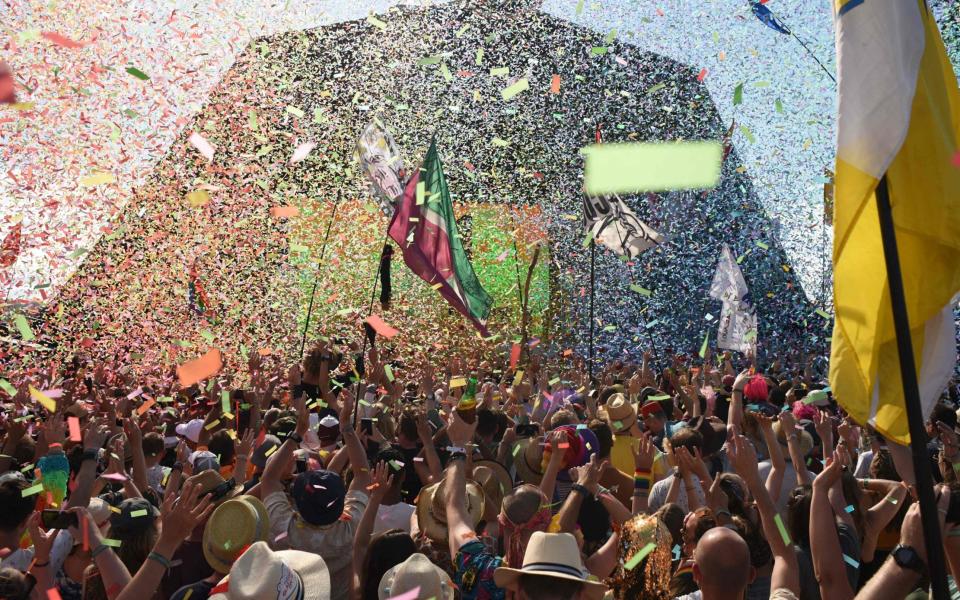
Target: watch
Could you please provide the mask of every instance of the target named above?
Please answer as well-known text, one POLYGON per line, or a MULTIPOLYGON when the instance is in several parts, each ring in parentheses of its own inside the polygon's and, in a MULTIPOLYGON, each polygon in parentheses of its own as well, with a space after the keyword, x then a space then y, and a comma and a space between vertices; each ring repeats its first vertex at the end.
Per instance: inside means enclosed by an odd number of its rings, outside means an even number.
POLYGON ((294 431, 294 432, 289 433, 286 438, 286 440, 290 440, 294 441, 298 445, 302 443, 303 441, 303 437, 298 434, 294 431))
POLYGON ((899 544, 892 550, 891 555, 895 562, 899 567, 912 570, 922 576, 926 576, 927 569, 924 561, 913 547, 902 544, 899 544))

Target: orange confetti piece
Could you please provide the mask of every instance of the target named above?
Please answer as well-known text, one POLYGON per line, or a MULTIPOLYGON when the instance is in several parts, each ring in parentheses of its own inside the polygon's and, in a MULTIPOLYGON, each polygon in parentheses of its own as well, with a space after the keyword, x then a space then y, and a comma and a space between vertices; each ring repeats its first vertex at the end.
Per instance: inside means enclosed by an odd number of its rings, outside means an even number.
POLYGON ((74 442, 82 442, 82 437, 80 427, 79 418, 74 416, 68 417, 69 439, 74 442))
POLYGON ((559 94, 561 82, 561 78, 559 74, 553 74, 552 77, 551 84, 550 93, 555 94, 559 94))
POLYGON ((299 208, 292 206, 275 206, 270 209, 271 216, 275 218, 289 218, 299 216, 299 208))
POLYGON ((141 416, 149 410, 156 403, 154 399, 149 399, 137 409, 138 416, 141 416))
POLYGON ((399 331, 388 324, 380 317, 376 315, 370 315, 365 321, 379 334, 388 339, 390 339, 397 335, 399 331))
POLYGON ((184 363, 177 367, 177 372, 180 382, 183 387, 188 387, 212 376, 219 372, 223 365, 221 353, 218 349, 212 349, 203 356, 195 360, 184 363))

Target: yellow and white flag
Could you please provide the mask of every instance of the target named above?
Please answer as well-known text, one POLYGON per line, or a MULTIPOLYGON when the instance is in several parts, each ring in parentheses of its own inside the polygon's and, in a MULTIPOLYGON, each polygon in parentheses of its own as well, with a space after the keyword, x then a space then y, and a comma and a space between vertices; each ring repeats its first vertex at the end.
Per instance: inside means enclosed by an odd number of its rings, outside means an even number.
POLYGON ((960 145, 960 92, 934 18, 923 0, 835 0, 838 77, 838 143, 835 192, 834 293, 836 318, 831 349, 830 382, 839 403, 860 423, 869 422, 889 438, 908 444, 909 437, 889 292, 874 192, 882 175, 886 174, 898 245, 923 413, 926 418, 950 377, 957 357, 952 307, 960 287, 960 169, 952 163, 960 145))

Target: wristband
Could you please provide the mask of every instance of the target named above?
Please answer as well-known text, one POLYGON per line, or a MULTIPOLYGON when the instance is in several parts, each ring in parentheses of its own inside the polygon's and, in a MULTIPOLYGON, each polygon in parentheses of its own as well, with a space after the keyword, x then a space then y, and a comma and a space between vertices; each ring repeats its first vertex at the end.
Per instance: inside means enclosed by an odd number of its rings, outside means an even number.
POLYGON ((50 560, 49 559, 44 562, 34 562, 33 567, 37 568, 41 568, 46 567, 50 564, 50 560))
POLYGON ((93 550, 90 554, 91 558, 96 558, 100 554, 105 551, 109 549, 109 546, 101 543, 98 547, 93 550))
POLYGON ((84 449, 81 458, 81 462, 85 462, 91 460, 95 461, 99 461, 99 449, 84 449))
POLYGON ((467 456, 465 452, 460 451, 456 451, 451 454, 448 459, 448 463, 455 460, 466 460, 467 456))
POLYGON ((719 517, 721 515, 725 515, 728 517, 732 517, 732 516, 731 512, 727 509, 722 508, 715 511, 714 512, 715 516, 719 517))
POLYGON ((298 434, 295 431, 288 434, 285 441, 293 441, 298 445, 303 442, 303 437, 298 434))
POLYGON ((184 467, 182 462, 176 462, 171 466, 171 471, 180 471, 182 472, 184 467))
POLYGON ((571 492, 577 492, 582 494, 586 497, 591 497, 592 495, 586 487, 578 483, 574 483, 571 487, 571 492))
POLYGON ((172 567, 170 561, 160 554, 154 551, 151 551, 146 558, 149 560, 153 560, 161 565, 168 570, 172 567))

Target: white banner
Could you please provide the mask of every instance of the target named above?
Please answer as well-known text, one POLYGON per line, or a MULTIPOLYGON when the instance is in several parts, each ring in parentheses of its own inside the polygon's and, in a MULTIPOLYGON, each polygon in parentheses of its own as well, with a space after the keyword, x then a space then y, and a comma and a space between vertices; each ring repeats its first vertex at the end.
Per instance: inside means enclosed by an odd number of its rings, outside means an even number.
POLYGON ((618 254, 633 259, 648 249, 666 241, 662 235, 639 219, 635 213, 616 195, 603 197, 584 197, 584 221, 585 231, 592 234, 595 240, 613 250, 618 254))
POLYGON ((357 143, 357 154, 361 168, 370 182, 370 192, 379 201, 381 209, 388 217, 392 217, 395 203, 404 193, 404 163, 392 135, 387 127, 375 119, 366 128, 357 143))

